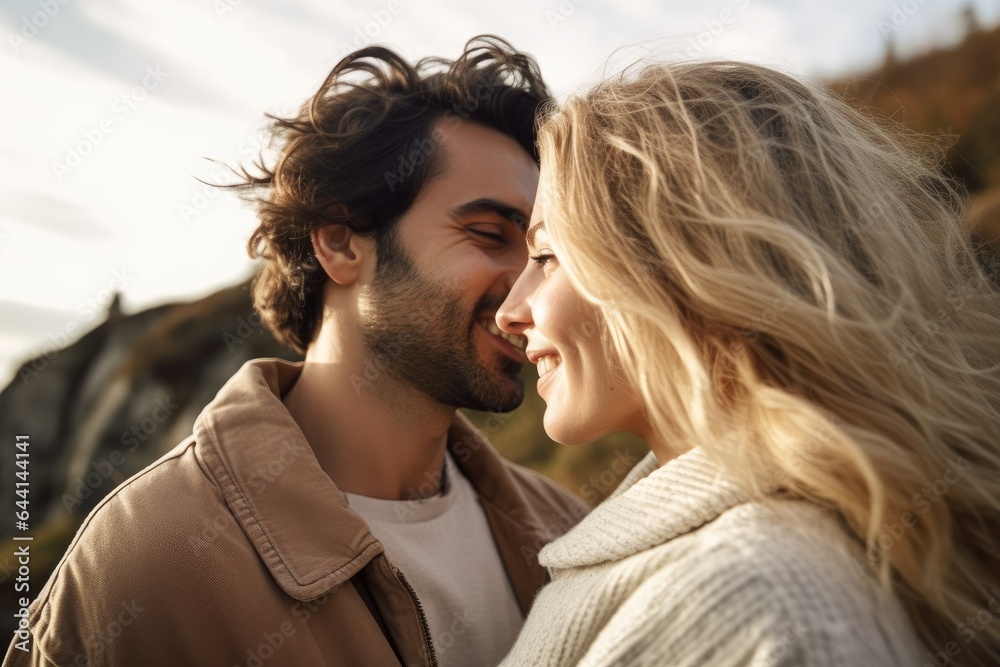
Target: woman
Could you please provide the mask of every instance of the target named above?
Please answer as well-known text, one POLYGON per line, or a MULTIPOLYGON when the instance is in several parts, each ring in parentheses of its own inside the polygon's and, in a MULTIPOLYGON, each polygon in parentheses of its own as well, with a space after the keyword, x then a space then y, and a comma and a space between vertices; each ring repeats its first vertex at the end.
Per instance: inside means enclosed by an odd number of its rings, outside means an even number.
POLYGON ((763 67, 736 63, 649 65, 572 99, 545 121, 539 136, 542 164, 540 194, 527 235, 531 259, 496 318, 502 330, 527 336, 529 359, 538 365, 547 433, 566 445, 587 442, 617 429, 643 435, 651 450, 608 501, 538 556, 551 575, 504 665, 1000 665, 1000 554, 1000 297, 980 267, 961 224, 961 195, 922 151, 920 137, 904 136, 865 117, 825 92, 763 67))

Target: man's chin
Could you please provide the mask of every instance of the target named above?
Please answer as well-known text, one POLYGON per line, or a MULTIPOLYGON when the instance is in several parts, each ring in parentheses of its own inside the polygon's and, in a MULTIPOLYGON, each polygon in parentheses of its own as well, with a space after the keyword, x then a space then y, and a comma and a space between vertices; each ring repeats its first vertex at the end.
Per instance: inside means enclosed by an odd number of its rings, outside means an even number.
POLYGON ((511 375, 505 372, 491 382, 490 390, 480 392, 475 396, 471 396, 465 405, 459 407, 481 411, 502 413, 512 411, 521 405, 525 395, 524 384, 519 374, 511 375))
POLYGON ((525 392, 524 383, 519 374, 505 377, 504 381, 510 385, 511 389, 509 394, 510 400, 506 402, 509 406, 506 411, 514 410, 521 405, 525 397, 525 392))
POLYGON ((511 376, 505 376, 500 384, 506 388, 503 394, 503 400, 498 400, 498 405, 490 411, 495 412, 509 412, 515 410, 523 403, 525 395, 524 383, 519 374, 511 376))

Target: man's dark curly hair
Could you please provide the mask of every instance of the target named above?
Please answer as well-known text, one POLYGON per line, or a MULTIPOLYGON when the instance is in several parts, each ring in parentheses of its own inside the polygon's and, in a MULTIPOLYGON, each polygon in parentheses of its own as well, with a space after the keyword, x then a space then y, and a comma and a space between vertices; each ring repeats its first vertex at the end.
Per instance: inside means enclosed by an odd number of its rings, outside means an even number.
POLYGON ((535 113, 551 98, 534 59, 515 50, 499 37, 485 35, 471 39, 457 61, 428 57, 411 66, 389 48, 367 47, 348 55, 335 66, 317 92, 293 118, 270 116, 271 144, 280 151, 273 167, 266 166, 263 158, 253 164, 254 174, 244 167, 233 187, 258 206, 259 225, 248 240, 248 254, 266 260, 252 287, 253 304, 272 333, 280 341, 303 354, 313 338, 321 315, 321 290, 327 278, 315 259, 310 232, 327 224, 344 224, 354 232, 375 237, 376 254, 387 243, 394 224, 411 206, 424 184, 444 166, 437 148, 439 123, 478 122, 510 136, 537 160, 535 113))

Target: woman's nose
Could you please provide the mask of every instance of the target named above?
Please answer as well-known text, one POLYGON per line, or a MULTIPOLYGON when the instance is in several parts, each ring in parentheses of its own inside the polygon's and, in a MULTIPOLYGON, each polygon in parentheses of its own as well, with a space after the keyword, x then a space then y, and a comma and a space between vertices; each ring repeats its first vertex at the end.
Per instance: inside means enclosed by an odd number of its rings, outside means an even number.
POLYGON ((532 324, 529 299, 533 290, 530 283, 528 272, 531 267, 530 263, 516 280, 508 295, 496 314, 496 323, 502 331, 512 334, 522 334, 524 330, 532 324))

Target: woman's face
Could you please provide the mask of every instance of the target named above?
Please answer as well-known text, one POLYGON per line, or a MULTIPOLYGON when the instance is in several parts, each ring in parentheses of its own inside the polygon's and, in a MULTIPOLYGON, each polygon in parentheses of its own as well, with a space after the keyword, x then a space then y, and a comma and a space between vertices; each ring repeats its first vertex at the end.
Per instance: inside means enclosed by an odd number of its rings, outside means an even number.
POLYGON ((603 343, 604 322, 599 310, 576 290, 554 252, 542 220, 541 202, 543 198, 538 196, 527 234, 529 261, 496 316, 498 326, 507 333, 525 335, 528 341, 526 352, 528 359, 537 366, 539 378, 536 390, 547 404, 543 425, 550 438, 564 444, 579 444, 592 441, 610 432, 624 430, 642 433, 645 429, 638 399, 616 369, 614 360, 617 356, 611 346, 603 343))

